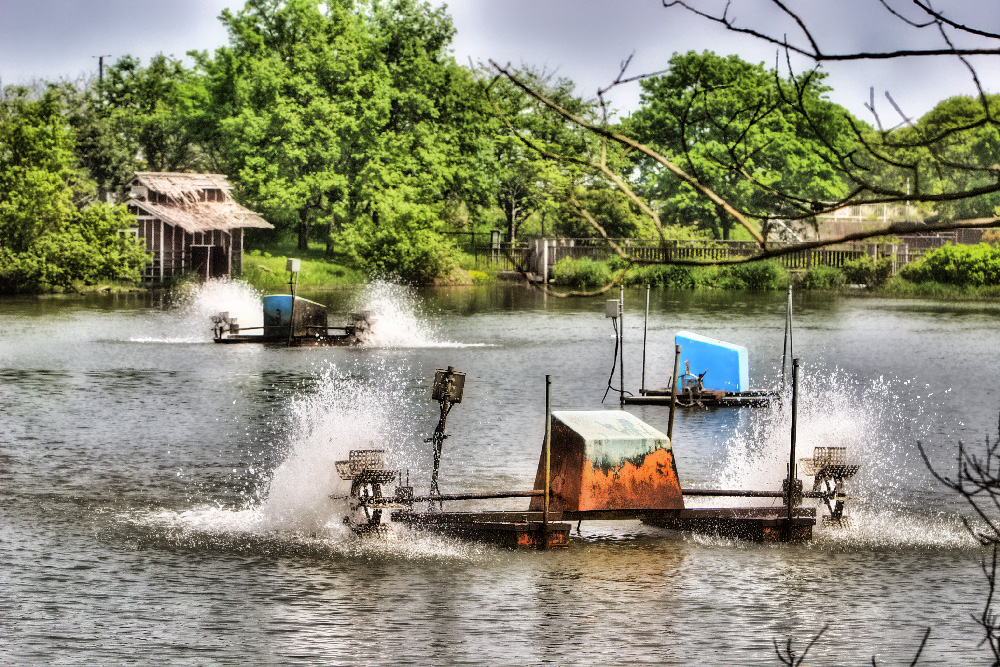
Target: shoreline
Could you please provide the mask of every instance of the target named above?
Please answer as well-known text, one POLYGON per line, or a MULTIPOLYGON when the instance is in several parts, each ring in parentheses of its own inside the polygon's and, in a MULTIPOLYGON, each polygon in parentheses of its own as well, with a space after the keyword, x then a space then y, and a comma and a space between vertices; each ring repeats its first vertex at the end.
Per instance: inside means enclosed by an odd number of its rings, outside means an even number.
MULTIPOLYGON (((868 298, 935 301, 940 302, 959 301, 971 303, 978 302, 988 303, 1000 300, 1000 287, 976 288, 965 288, 934 283, 922 288, 919 284, 911 284, 910 288, 901 290, 880 288, 872 289, 858 285, 829 289, 795 289, 797 293, 840 296, 846 298, 868 298)), ((0 294, 0 299, 34 299, 39 300, 85 298, 107 296, 140 295, 165 293, 181 289, 186 285, 197 285, 198 281, 184 281, 170 284, 142 285, 104 284, 67 289, 63 288, 43 291, 0 294)), ((520 274, 512 272, 500 272, 513 275, 496 275, 487 280, 472 281, 444 281, 430 285, 416 287, 416 289, 455 288, 474 288, 490 286, 520 287, 524 289, 534 289, 520 274)), ((678 288, 667 286, 654 286, 655 290, 673 292, 705 293, 736 292, 754 294, 779 293, 785 290, 745 290, 702 286, 693 288, 678 288)), ((352 290, 361 288, 369 282, 346 282, 309 285, 300 284, 298 290, 302 292, 322 293, 352 290)), ((258 285, 237 276, 237 279, 264 293, 275 291, 270 286, 258 285)), ((574 288, 550 284, 552 291, 570 291, 574 288)), ((632 285, 625 288, 631 290, 642 290, 642 285, 632 285)))

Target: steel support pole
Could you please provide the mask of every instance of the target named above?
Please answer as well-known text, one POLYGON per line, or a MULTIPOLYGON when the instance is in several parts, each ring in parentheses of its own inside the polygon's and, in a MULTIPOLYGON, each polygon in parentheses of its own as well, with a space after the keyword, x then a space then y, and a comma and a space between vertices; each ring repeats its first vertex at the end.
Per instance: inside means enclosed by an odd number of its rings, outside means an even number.
POLYGON ((645 382, 646 376, 646 360, 647 338, 648 319, 650 299, 650 291, 651 285, 647 284, 644 322, 643 331, 642 365, 641 385, 640 394, 645 396, 646 388, 645 382))
POLYGON ((290 272, 289 284, 292 298, 292 303, 289 315, 290 318, 287 343, 288 347, 293 344, 294 332, 294 320, 295 306, 297 287, 298 273, 293 271, 294 272, 290 272))
POLYGON ((795 497, 796 463, 797 412, 798 390, 799 359, 794 358, 792 364, 792 390, 791 413, 791 426, 786 497, 786 503, 789 539, 791 536, 795 497))
POLYGON ((543 507, 542 519, 543 525, 543 541, 542 548, 547 550, 549 538, 549 519, 551 462, 551 375, 546 375, 545 382, 545 405, 546 415, 544 445, 545 464, 544 468, 543 507))
POLYGON ((620 288, 619 325, 619 359, 620 365, 619 369, 620 379, 620 389, 619 393, 620 401, 620 408, 624 409, 624 316, 624 287, 622 284, 620 288))
POLYGON ((784 388, 786 381, 786 359, 793 356, 792 341, 792 288, 791 284, 788 288, 786 308, 785 329, 783 345, 782 366, 782 388, 784 388))
POLYGON ((667 433, 668 439, 673 445, 672 434, 676 410, 677 390, 677 378, 679 370, 679 363, 682 346, 675 344, 675 355, 671 380, 671 399, 667 433))

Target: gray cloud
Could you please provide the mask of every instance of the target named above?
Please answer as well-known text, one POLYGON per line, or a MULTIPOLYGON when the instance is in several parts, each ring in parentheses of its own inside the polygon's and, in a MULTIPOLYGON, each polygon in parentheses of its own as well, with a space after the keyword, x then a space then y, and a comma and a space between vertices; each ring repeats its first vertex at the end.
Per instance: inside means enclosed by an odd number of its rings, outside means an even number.
MULTIPOLYGON (((546 68, 574 80, 582 94, 590 95, 614 79, 622 60, 634 53, 633 74, 662 69, 673 52, 710 50, 773 64, 777 49, 727 32, 678 10, 666 10, 658 0, 456 0, 448 5, 457 29, 453 52, 461 62, 495 60, 546 68)), ((217 18, 224 7, 239 9, 240 0, 103 0, 99 2, 79 0, 0 0, 0 76, 5 84, 97 74, 96 54, 111 54, 113 59, 129 53, 145 60, 159 52, 181 57, 189 50, 213 49, 226 41, 226 33, 217 18)), ((916 59, 906 62, 828 65, 833 98, 861 116, 872 86, 880 97, 888 89, 909 114, 918 116, 949 95, 974 93, 968 73, 955 61, 916 59)), ((895 46, 919 46, 940 41, 930 32, 905 29, 874 0, 791 0, 791 5, 805 10, 825 48, 834 51, 856 49, 874 50, 895 46)), ((994 1, 938 0, 936 6, 987 29, 1000 30, 1000 4, 994 1)), ((750 24, 795 36, 795 25, 779 20, 768 0, 745 0, 735 4, 738 18, 750 24)), ((619 109, 634 109, 639 97, 638 85, 616 90, 611 99, 619 109)), ((1000 92, 1000 68, 983 64, 978 69, 989 92, 1000 92)), ((911 13, 910 2, 897 1, 901 8, 911 13)), ((809 64, 798 59, 797 69, 809 64)))

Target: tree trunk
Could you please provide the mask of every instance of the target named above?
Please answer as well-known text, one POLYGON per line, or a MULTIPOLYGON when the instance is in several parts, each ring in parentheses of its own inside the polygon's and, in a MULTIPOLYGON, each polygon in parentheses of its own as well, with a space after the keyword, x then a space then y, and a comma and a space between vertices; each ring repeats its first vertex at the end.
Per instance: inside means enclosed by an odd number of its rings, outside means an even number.
POLYGON ((718 227, 721 231, 721 236, 722 240, 729 240, 730 236, 730 231, 732 227, 732 220, 721 205, 716 205, 715 208, 718 227))
POLYGON ((331 213, 328 225, 327 232, 325 256, 328 260, 333 257, 335 249, 334 234, 336 230, 336 216, 331 213))
POLYGON ((517 210, 515 198, 512 196, 510 199, 510 206, 507 211, 507 215, 509 231, 509 243, 513 246, 516 240, 517 222, 517 210))
POLYGON ((305 214, 304 211, 301 215, 300 221, 298 227, 298 238, 297 247, 299 251, 304 251, 308 250, 309 233, 308 224, 305 218, 305 214))

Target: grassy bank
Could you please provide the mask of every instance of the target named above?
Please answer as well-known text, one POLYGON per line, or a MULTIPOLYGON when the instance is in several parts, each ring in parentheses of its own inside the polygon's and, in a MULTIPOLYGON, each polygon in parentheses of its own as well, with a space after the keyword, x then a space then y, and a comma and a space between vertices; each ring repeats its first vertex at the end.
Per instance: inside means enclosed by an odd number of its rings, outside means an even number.
MULTIPOLYGON (((351 267, 349 258, 345 255, 336 255, 332 258, 327 258, 323 244, 312 243, 308 250, 299 250, 291 240, 269 244, 264 248, 251 250, 244 254, 242 279, 261 291, 286 291, 288 287, 287 259, 291 257, 300 259, 302 263, 298 284, 300 288, 317 290, 342 288, 367 283, 370 278, 364 271, 351 267)), ((473 256, 466 253, 458 253, 457 266, 451 274, 438 280, 435 284, 452 285, 489 284, 497 281, 497 269, 478 264, 473 256)))
POLYGON ((1000 299, 1000 286, 995 285, 991 286, 956 285, 931 281, 916 283, 897 276, 893 278, 883 286, 866 290, 866 293, 882 296, 905 298, 920 298, 940 300, 963 300, 968 301, 1000 299))
POLYGON ((293 248, 273 247, 269 251, 253 250, 243 255, 243 270, 240 278, 259 290, 266 292, 287 291, 289 274, 286 269, 288 256, 301 259, 301 269, 298 283, 299 289, 334 289, 366 283, 368 278, 361 272, 325 258, 322 247, 317 244, 305 252, 293 248))
MULTIPOLYGON (((843 267, 818 266, 793 276, 777 262, 769 261, 717 266, 650 265, 633 267, 621 278, 626 286, 650 285, 668 289, 729 289, 759 291, 781 290, 792 284, 801 290, 830 292, 848 295, 865 295, 898 298, 921 298, 941 300, 994 300, 1000 298, 1000 285, 983 285, 939 281, 926 278, 917 267, 892 275, 890 259, 877 260, 865 257, 849 263, 843 267), (919 275, 923 280, 907 279, 919 275)), ((608 284, 624 266, 616 260, 605 261, 566 258, 558 262, 551 273, 555 286, 577 289, 592 289, 608 284)))
MULTIPOLYGON (((697 267, 673 265, 636 266, 628 270, 621 279, 626 286, 650 285, 657 287, 680 289, 737 289, 763 291, 783 289, 792 280, 788 273, 778 262, 763 261, 744 264, 721 266, 701 266, 697 267)), ((551 279, 558 286, 582 289, 591 289, 605 285, 618 275, 625 265, 618 260, 598 261, 587 258, 563 258, 553 268, 551 279)))

